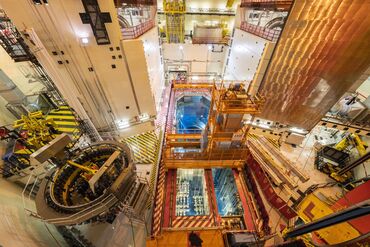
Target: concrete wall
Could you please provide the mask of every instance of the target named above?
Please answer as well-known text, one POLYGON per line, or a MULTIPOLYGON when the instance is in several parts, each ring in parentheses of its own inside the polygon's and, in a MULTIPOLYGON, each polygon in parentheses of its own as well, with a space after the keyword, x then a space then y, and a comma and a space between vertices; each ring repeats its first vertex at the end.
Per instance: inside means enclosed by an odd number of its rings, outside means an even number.
MULTIPOLYGON (((86 12, 81 1, 68 0, 64 1, 50 1, 48 5, 35 5, 32 1, 20 0, 15 5, 13 0, 0 0, 1 5, 13 21, 20 31, 27 30, 36 46, 29 43, 36 56, 53 80, 69 104, 78 112, 81 117, 86 119, 90 118, 96 127, 103 129, 122 119, 132 119, 139 115, 140 113, 135 101, 135 92, 132 87, 126 62, 127 60, 122 51, 121 42, 121 32, 118 21, 114 1, 98 0, 101 12, 110 12, 112 23, 105 24, 111 44, 103 45, 97 45, 91 25, 82 23, 79 13, 86 12), (81 38, 88 38, 88 44, 82 44, 81 38)), ((151 95, 150 87, 142 87, 139 91, 146 91, 145 95, 151 95)), ((141 73, 148 73, 145 68, 141 73)))

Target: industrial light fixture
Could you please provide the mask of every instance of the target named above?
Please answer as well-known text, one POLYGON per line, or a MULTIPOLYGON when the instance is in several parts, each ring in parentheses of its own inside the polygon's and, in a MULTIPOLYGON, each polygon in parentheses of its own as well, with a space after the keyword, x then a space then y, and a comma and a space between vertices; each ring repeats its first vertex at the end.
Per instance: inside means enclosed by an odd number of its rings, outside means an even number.
POLYGON ((80 39, 81 43, 85 45, 89 43, 89 39, 87 37, 83 37, 80 39))
POLYGON ((300 134, 307 134, 307 131, 306 130, 295 127, 293 127, 289 129, 292 133, 293 132, 300 134))
POLYGON ((124 129, 130 126, 129 120, 121 120, 117 122, 117 127, 120 129, 124 129))
POLYGON ((259 123, 258 126, 262 128, 268 129, 272 128, 270 126, 264 123, 259 123))
POLYGON ((140 121, 145 121, 149 120, 150 117, 148 113, 144 113, 140 115, 139 116, 140 121))
POLYGON ((180 50, 183 50, 183 46, 181 44, 179 47, 180 50))

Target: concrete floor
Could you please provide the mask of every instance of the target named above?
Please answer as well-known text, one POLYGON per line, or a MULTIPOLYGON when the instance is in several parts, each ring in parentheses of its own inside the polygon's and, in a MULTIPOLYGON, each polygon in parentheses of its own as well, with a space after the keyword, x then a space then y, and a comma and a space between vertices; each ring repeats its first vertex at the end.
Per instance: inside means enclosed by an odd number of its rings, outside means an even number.
POLYGON ((7 247, 56 247, 67 246, 67 245, 53 225, 45 224, 40 220, 30 216, 24 209, 24 205, 29 209, 35 210, 34 204, 32 201, 26 200, 24 204, 22 198, 22 187, 17 185, 0 177, 0 246, 7 247))
POLYGON ((80 230, 84 235, 88 239, 97 247, 145 247, 146 239, 146 229, 145 225, 141 223, 137 223, 133 222, 131 226, 129 219, 122 213, 117 216, 113 224, 103 223, 97 223, 86 225, 77 226, 76 228, 80 230))

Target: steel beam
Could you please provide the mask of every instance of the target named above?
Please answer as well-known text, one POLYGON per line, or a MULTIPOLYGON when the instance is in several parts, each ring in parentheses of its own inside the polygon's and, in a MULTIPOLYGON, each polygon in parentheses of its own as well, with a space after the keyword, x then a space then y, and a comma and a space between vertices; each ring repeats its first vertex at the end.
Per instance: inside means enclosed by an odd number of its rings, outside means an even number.
POLYGON ((299 236, 308 233, 319 230, 323 228, 335 225, 344 222, 363 216, 370 214, 370 199, 360 203, 353 206, 338 212, 331 214, 320 219, 300 226, 290 231, 285 234, 285 238, 290 238, 299 236))

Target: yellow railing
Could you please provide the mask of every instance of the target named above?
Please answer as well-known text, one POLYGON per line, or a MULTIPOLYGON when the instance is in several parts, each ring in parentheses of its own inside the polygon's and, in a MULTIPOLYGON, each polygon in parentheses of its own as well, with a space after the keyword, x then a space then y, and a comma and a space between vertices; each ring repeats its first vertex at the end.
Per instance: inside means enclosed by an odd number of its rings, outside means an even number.
POLYGON ((248 149, 244 148, 234 148, 230 149, 213 149, 209 152, 177 152, 173 149, 166 149, 164 153, 164 156, 165 160, 245 160, 247 157, 249 152, 248 149))

